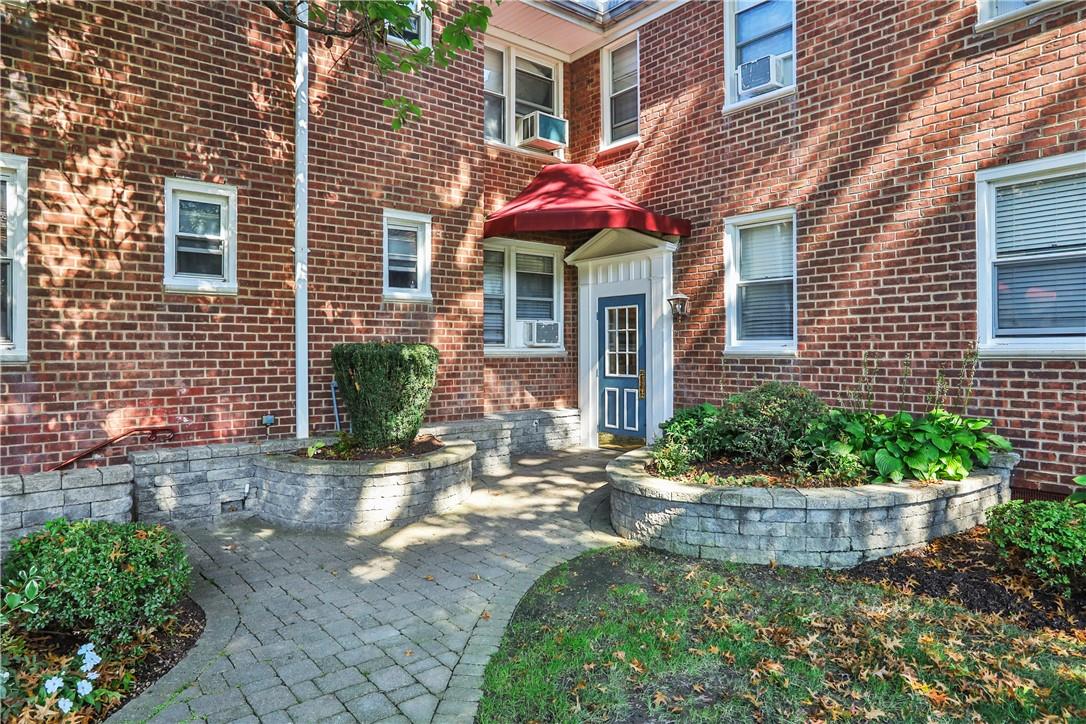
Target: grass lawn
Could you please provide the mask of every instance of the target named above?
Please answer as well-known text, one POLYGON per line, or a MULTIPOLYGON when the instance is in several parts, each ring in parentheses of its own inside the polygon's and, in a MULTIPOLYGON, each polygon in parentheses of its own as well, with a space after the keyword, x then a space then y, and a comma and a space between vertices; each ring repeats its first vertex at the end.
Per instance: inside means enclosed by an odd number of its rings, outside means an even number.
POLYGON ((1086 633, 1021 629, 996 616, 972 613, 945 600, 914 596, 824 571, 720 564, 666 555, 645 549, 623 546, 588 553, 547 573, 522 600, 498 651, 487 667, 479 722, 658 722, 965 721, 1086 721, 1086 633))

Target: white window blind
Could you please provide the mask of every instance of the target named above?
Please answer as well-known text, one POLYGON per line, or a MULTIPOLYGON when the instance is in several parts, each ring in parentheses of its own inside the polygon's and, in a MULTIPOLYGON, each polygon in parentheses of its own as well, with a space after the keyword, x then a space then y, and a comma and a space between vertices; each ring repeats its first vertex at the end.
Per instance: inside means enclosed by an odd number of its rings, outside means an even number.
POLYGON ((995 190, 994 222, 995 252, 994 258, 995 336, 1068 335, 1086 335, 1086 172, 1031 181, 997 186, 995 190))
POLYGON ((634 40, 610 52, 610 69, 608 89, 609 97, 606 101, 609 105, 609 142, 615 142, 638 135, 639 105, 638 85, 639 81, 638 52, 638 42, 634 40))
POLYGON ((791 221, 781 221, 761 225, 738 228, 738 254, 737 315, 739 340, 792 340, 794 332, 793 283, 793 231, 791 221))
POLYGON ((516 257, 516 319, 521 320, 554 320, 554 257, 517 252, 516 257))
POLYGON ((484 277, 483 281, 484 295, 484 344, 493 345, 501 345, 505 343, 505 284, 504 280, 505 272, 505 252, 500 250, 484 250, 484 277))

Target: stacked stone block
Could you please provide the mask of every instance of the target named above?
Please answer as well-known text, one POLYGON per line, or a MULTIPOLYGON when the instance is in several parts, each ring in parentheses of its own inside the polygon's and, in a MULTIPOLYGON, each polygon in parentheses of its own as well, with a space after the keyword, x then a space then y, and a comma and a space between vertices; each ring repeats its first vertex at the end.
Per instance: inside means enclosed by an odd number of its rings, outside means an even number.
POLYGON ((436 451, 414 458, 366 461, 336 461, 304 458, 289 454, 267 455, 254 458, 254 472, 259 481, 256 493, 260 518, 276 525, 290 528, 344 530, 359 533, 370 533, 413 522, 427 515, 445 512, 459 505, 471 493, 472 459, 477 447, 472 441, 453 441, 436 451))
POLYGON ((988 470, 978 470, 962 481, 928 484, 910 483, 817 489, 733 488, 699 486, 655 478, 644 471, 649 452, 643 449, 618 457, 607 467, 610 481, 612 525, 621 536, 658 548, 682 554, 732 562, 840 568, 921 546, 934 538, 960 532, 984 523, 987 508, 1010 499, 1010 476, 1018 455, 994 455, 988 470))
POLYGON ((133 471, 130 465, 111 466, 0 477, 0 546, 6 549, 11 541, 40 528, 46 521, 56 518, 126 521, 131 520, 133 471))

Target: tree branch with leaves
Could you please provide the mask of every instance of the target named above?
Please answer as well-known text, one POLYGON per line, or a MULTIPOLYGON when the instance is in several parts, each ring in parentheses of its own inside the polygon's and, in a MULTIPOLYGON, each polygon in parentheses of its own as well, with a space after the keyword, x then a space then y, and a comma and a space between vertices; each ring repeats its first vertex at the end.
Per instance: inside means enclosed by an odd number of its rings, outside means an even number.
MULTIPOLYGON (((363 52, 383 77, 392 73, 417 74, 430 67, 446 68, 463 53, 475 49, 475 42, 471 34, 486 32, 492 11, 486 2, 473 2, 462 12, 452 18, 427 45, 418 35, 420 16, 432 21, 437 5, 436 0, 261 0, 263 4, 279 19, 288 25, 303 28, 313 34, 324 36, 329 46, 337 39, 350 41, 352 47, 361 43, 363 52)), ((397 131, 412 118, 422 118, 421 108, 413 101, 401 95, 385 98, 383 105, 393 110, 392 128, 397 131)))

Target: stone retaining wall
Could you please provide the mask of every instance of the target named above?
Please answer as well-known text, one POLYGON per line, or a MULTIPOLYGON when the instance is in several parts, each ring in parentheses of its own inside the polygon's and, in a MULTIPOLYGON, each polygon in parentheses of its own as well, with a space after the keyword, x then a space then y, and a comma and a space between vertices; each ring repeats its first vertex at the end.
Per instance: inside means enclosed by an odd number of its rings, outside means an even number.
POLYGON ((931 484, 908 483, 825 489, 729 488, 692 485, 653 477, 644 470, 650 456, 645 448, 618 457, 609 464, 612 525, 620 535, 660 549, 703 558, 749 563, 841 568, 920 546, 937 537, 956 533, 984 523, 986 509, 1010 499, 1010 475, 1020 457, 1013 454, 994 455, 988 469, 978 470, 962 481, 931 484))
POLYGON ((255 458, 253 464, 257 485, 258 517, 276 525, 293 528, 346 530, 361 533, 369 533, 413 522, 429 514, 445 512, 459 505, 471 492, 472 459, 477 447, 472 441, 449 441, 443 448, 414 458, 366 461, 311 460, 291 454, 271 454, 255 458))
MULTIPOLYGON (((63 472, 3 476, 0 481, 0 546, 5 547, 13 539, 38 528, 46 520, 57 517, 147 521, 186 524, 206 524, 225 518, 252 515, 259 503, 257 496, 259 477, 255 474, 253 460, 271 453, 291 451, 311 444, 313 440, 279 439, 253 443, 159 447, 130 454, 130 465, 77 469, 63 472)), ((469 440, 477 444, 472 470, 476 474, 502 474, 509 471, 512 458, 534 452, 562 450, 579 444, 579 411, 575 408, 498 413, 481 419, 427 427, 422 429, 447 441, 469 440)), ((316 438, 330 443, 332 438, 316 438)))
POLYGON ((38 529, 46 521, 55 518, 131 521, 133 466, 126 465, 20 475, 9 475, 0 479, 0 548, 6 549, 12 540, 38 529))

